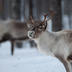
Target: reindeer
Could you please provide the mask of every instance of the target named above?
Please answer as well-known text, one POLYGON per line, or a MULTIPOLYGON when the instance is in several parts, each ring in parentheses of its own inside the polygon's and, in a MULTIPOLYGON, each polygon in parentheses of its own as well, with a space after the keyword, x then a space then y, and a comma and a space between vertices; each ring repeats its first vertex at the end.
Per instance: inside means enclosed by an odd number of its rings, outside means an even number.
POLYGON ((64 30, 56 32, 50 32, 47 30, 48 26, 48 21, 52 18, 54 14, 53 13, 49 13, 51 14, 48 18, 48 14, 46 15, 44 15, 44 20, 39 22, 33 21, 33 18, 32 20, 34 24, 36 24, 34 28, 33 26, 32 30, 29 30, 28 33, 28 37, 33 40, 37 43, 37 46, 39 50, 40 51, 47 54, 47 55, 51 55, 59 59, 63 64, 65 66, 66 72, 71 72, 71 68, 72 54, 72 30, 64 30))
POLYGON ((14 20, 9 19, 11 20, 1 21, 0 22, 0 43, 2 43, 6 41, 10 41, 11 43, 11 53, 13 56, 14 52, 14 43, 17 41, 19 41, 22 40, 20 41, 24 40, 28 40, 29 38, 27 36, 27 31, 30 29, 28 28, 29 24, 28 26, 26 22, 22 22, 14 20))

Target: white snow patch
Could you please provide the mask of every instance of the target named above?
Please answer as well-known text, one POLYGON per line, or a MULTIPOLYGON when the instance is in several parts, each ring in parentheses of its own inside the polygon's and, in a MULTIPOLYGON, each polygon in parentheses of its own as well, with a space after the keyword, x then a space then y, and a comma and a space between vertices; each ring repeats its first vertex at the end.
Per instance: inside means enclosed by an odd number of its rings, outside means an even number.
POLYGON ((37 49, 35 48, 30 48, 32 49, 28 48, 24 48, 20 49, 15 48, 15 52, 14 56, 11 56, 10 53, 10 43, 8 42, 1 44, 0 49, 0 72, 66 72, 64 67, 62 63, 57 59, 53 57, 44 55, 39 53, 37 49))

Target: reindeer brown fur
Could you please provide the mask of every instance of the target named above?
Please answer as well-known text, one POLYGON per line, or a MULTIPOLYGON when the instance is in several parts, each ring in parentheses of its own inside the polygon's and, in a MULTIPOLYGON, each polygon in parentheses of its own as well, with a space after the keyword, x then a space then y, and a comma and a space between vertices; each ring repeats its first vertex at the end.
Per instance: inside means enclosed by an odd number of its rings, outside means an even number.
POLYGON ((27 37, 27 32, 29 29, 26 23, 22 22, 19 22, 15 20, 7 20, 5 21, 0 21, 0 43, 2 43, 6 41, 10 41, 11 43, 11 53, 13 56, 14 50, 14 45, 15 41, 17 41, 18 39, 18 41, 22 40, 26 40, 30 38, 27 37))

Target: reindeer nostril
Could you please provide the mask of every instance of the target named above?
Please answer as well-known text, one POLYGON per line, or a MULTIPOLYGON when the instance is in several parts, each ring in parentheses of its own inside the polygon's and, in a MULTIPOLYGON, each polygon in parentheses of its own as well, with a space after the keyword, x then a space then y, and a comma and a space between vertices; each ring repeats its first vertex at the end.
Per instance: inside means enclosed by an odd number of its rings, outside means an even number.
POLYGON ((34 36, 34 32, 33 31, 29 31, 28 33, 28 37, 32 38, 34 36))
POLYGON ((32 31, 31 36, 33 33, 32 31))

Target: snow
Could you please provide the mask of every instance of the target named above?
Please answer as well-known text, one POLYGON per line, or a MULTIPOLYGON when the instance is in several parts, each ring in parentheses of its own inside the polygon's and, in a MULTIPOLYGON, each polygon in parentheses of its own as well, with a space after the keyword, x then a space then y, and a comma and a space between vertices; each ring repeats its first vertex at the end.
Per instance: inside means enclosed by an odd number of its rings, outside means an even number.
POLYGON ((67 15, 64 15, 63 18, 63 29, 70 29, 69 24, 69 19, 67 15))
POLYGON ((57 59, 53 57, 49 56, 47 56, 37 51, 39 50, 36 48, 28 48, 30 47, 20 49, 16 48, 15 47, 15 52, 14 56, 11 56, 10 53, 10 43, 8 42, 1 44, 0 49, 0 72, 66 72, 64 67, 62 63, 57 59))

